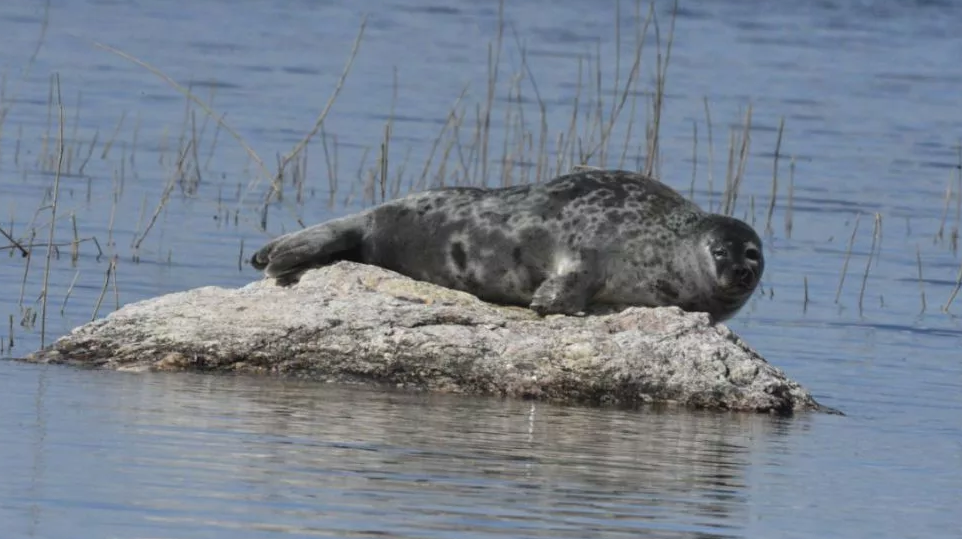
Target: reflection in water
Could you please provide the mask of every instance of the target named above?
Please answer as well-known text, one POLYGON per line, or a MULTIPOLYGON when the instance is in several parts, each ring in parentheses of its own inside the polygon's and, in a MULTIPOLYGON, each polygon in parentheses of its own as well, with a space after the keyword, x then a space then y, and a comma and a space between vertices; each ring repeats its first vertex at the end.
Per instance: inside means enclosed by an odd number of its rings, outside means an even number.
MULTIPOLYGON (((234 537, 252 537, 275 530, 324 536, 471 537, 505 534, 515 537, 618 537, 644 530, 653 537, 723 537, 746 525, 746 471, 757 444, 788 435, 805 422, 749 415, 687 414, 564 408, 526 402, 376 391, 303 382, 163 374, 129 375, 57 369, 57 385, 82 388, 74 393, 17 391, 18 399, 36 395, 36 416, 21 426, 30 441, 20 456, 34 463, 14 483, 31 487, 21 494, 30 511, 2 510, 3 520, 16 522, 27 536, 45 536, 80 519, 106 534, 132 527, 165 537, 229 531, 234 537)), ((5 462, 19 444, 0 448, 5 462)))

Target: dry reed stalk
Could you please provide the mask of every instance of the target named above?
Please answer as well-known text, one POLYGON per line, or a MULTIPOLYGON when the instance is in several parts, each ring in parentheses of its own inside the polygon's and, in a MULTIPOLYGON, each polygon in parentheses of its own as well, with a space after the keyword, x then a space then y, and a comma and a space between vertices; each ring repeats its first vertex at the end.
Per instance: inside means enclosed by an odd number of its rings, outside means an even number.
POLYGON ((462 101, 468 90, 468 86, 465 86, 452 106, 443 125, 438 135, 434 140, 424 164, 420 178, 414 188, 417 189, 422 189, 426 188, 426 180, 432 164, 435 153, 440 145, 449 126, 452 125, 457 115, 457 111, 460 107, 462 101))
POLYGON ((708 200, 708 211, 713 211, 713 171, 714 167, 713 148, 713 134, 711 118, 708 100, 707 96, 703 98, 703 99, 706 118, 708 142, 708 172, 707 176, 708 200))
POLYGON ((112 147, 114 143, 125 120, 125 118, 127 113, 125 109, 121 114, 120 118, 115 126, 114 130, 110 138, 106 141, 102 152, 100 157, 103 160, 107 158, 112 147))
POLYGON ((391 199, 396 198, 400 195, 401 186, 403 177, 409 163, 412 152, 412 148, 408 147, 405 153, 405 157, 395 171, 395 177, 390 196, 391 199))
POLYGON ((54 87, 53 86, 53 74, 50 75, 48 86, 47 115, 46 128, 42 141, 41 150, 38 159, 38 165, 41 170, 45 170, 47 165, 47 156, 50 133, 52 126, 53 102, 54 87))
POLYGON ((165 82, 183 95, 189 100, 201 108, 206 114, 210 116, 241 145, 250 160, 254 161, 259 167, 265 178, 269 178, 273 176, 269 171, 263 161, 240 134, 224 121, 223 116, 218 116, 209 105, 192 93, 192 91, 178 83, 158 68, 119 49, 93 40, 92 45, 107 51, 144 68, 165 82))
MULTIPOLYGON (((215 151, 219 138, 220 132, 222 127, 221 122, 226 115, 226 113, 215 119, 215 128, 211 143, 208 149, 207 157, 204 164, 204 170, 209 172, 209 166, 215 151)), ((205 118, 209 118, 209 116, 205 116, 205 118)))
MULTIPOLYGON (((351 70, 361 44, 367 23, 368 17, 363 15, 358 32, 353 44, 347 61, 336 83, 333 91, 321 112, 316 119, 312 129, 282 158, 280 168, 277 174, 281 176, 287 165, 310 141, 319 131, 342 89, 347 77, 351 70)), ((248 192, 257 186, 248 184, 248 192)), ((303 227, 303 223, 298 223, 303 227)), ((252 153, 252 157, 256 155, 252 153)))
POLYGON ((0 235, 2 235, 11 243, 11 247, 17 248, 16 250, 20 251, 22 257, 28 257, 29 253, 11 234, 7 232, 0 226, 0 235))
MULTIPOLYGON (((567 147, 560 153, 568 155, 569 163, 574 164, 582 164, 581 161, 575 158, 575 145, 574 143, 577 138, 577 122, 579 111, 583 86, 583 82, 584 60, 580 55, 578 58, 578 75, 576 81, 576 87, 571 118, 565 138, 567 142, 567 147)), ((559 162, 559 171, 562 168, 559 162)))
POLYGON ((957 147, 958 151, 958 161, 956 167, 957 178, 956 201, 956 215, 955 223, 951 232, 951 241, 953 253, 957 253, 960 233, 960 221, 962 221, 962 141, 961 139, 957 147))
POLYGON ((920 251, 920 247, 917 243, 917 259, 918 279, 920 294, 921 303, 921 307, 920 314, 925 312, 927 307, 926 302, 926 298, 924 288, 923 272, 922 267, 922 263, 920 251))
POLYGON ((855 239, 859 225, 861 213, 857 214, 857 215, 844 260, 841 274, 839 284, 838 283, 835 299, 835 303, 838 303, 846 275, 849 262, 854 244, 855 239))
POLYGON ((240 247, 237 262, 238 271, 243 272, 244 263, 245 259, 244 254, 244 246, 245 241, 243 237, 241 237, 240 242, 240 247))
POLYGON ((629 148, 632 138, 634 125, 637 109, 637 101, 638 91, 631 91, 631 108, 629 114, 629 118, 624 142, 622 146, 622 150, 618 165, 618 169, 624 169, 627 158, 629 148))
POLYGON ((737 199, 744 176, 745 168, 747 160, 751 137, 752 113, 753 108, 751 103, 749 103, 747 109, 743 131, 739 142, 738 163, 732 180, 731 189, 727 196, 728 200, 727 215, 734 215, 737 199))
MULTIPOLYGON (((202 140, 208 126, 211 116, 205 114, 198 134, 195 138, 198 144, 202 140)), ((209 92, 207 102, 213 109, 217 87, 216 81, 212 81, 208 86, 209 92)))
POLYGON ((455 146, 459 141, 457 134, 466 114, 463 108, 461 113, 455 116, 451 125, 451 131, 452 135, 449 140, 442 154, 442 159, 437 170, 435 180, 439 186, 444 187, 446 184, 446 172, 451 153, 455 146))
POLYGON ((672 8, 669 33, 664 58, 662 60, 660 31, 657 17, 653 18, 656 36, 657 51, 656 60, 656 86, 652 114, 652 135, 650 140, 648 156, 645 167, 645 172, 649 175, 656 174, 660 169, 659 161, 660 147, 660 130, 664 99, 667 70, 669 65, 674 38, 678 7, 678 0, 674 0, 672 8))
MULTIPOLYGON (((192 182, 188 182, 191 187, 189 194, 195 194, 202 180, 200 166, 200 160, 198 152, 201 134, 199 138, 196 127, 196 117, 193 109, 191 112, 191 121, 192 139, 191 143, 194 172, 195 176, 192 182)), ((207 115, 205 118, 209 118, 207 115)))
MULTIPOLYGON (((615 59, 613 83, 612 87, 616 92, 619 87, 620 83, 621 53, 621 0, 616 0, 615 5, 615 20, 614 29, 615 59)), ((607 150, 607 145, 603 143, 607 138, 606 134, 602 134, 602 139, 601 150, 599 156, 599 162, 602 166, 606 166, 607 150)), ((612 99, 611 108, 608 114, 608 125, 611 126, 614 122, 617 99, 612 99)), ((610 128, 605 132, 610 134, 610 128)))
POLYGON ((74 156, 79 150, 79 146, 78 133, 80 120, 79 118, 82 105, 82 91, 78 90, 74 119, 74 123, 70 139, 72 146, 75 150, 68 151, 66 157, 67 161, 63 171, 69 174, 72 169, 72 161, 74 156))
POLYGON ((481 137, 481 175, 487 182, 488 172, 488 157, 490 138, 490 128, 491 112, 493 108, 494 98, 503 44, 504 24, 504 0, 500 0, 498 10, 498 24, 495 44, 493 48, 489 43, 488 66, 488 79, 484 120, 481 137))
POLYGON ((384 136, 380 148, 380 153, 378 158, 379 182, 381 202, 386 202, 386 189, 388 173, 388 165, 390 145, 391 131, 392 126, 390 121, 385 123, 384 136))
POLYGON ((766 225, 765 229, 768 234, 772 234, 773 230, 771 224, 777 197, 778 181, 779 161, 781 154, 781 148, 785 119, 783 115, 780 120, 778 129, 774 156, 773 161, 773 170, 771 195, 766 218, 766 225))
POLYGON ((135 119, 131 144, 131 150, 129 158, 130 167, 135 170, 136 164, 135 156, 139 143, 139 134, 141 126, 141 117, 139 111, 135 117, 135 119))
POLYGON ((110 281, 113 270, 114 270, 116 257, 112 257, 105 272, 105 277, 102 289, 95 306, 91 319, 93 322, 97 317, 103 300, 106 294, 110 281))
POLYGON ((951 306, 959 292, 962 287, 962 265, 960 265, 959 273, 958 274, 955 285, 949 297, 946 302, 942 307, 942 311, 945 313, 948 313, 951 306))
MULTIPOLYGON (((142 234, 137 236, 131 247, 134 252, 134 258, 135 262, 139 262, 139 257, 138 253, 141 245, 155 224, 160 214, 169 201, 170 196, 176 183, 177 174, 173 174, 168 180, 161 195, 160 200, 154 210, 142 234)), ((183 150, 179 158, 177 170, 182 174, 182 165, 191 148, 197 148, 192 139, 183 150)), ((143 211, 142 209, 141 221, 143 217, 143 211)), ((146 194, 144 200, 146 201, 146 194)))
POLYGON ((946 191, 944 199, 942 215, 939 229, 936 234, 934 242, 938 243, 944 239, 944 234, 950 202, 952 198, 953 186, 951 177, 946 187, 946 191))
POLYGON ((301 153, 301 160, 298 166, 298 172, 299 174, 296 189, 296 202, 299 206, 304 203, 304 189, 307 179, 307 169, 309 152, 310 146, 306 146, 301 153))
MULTIPOLYGON (((185 97, 184 104, 183 117, 177 144, 178 152, 182 150, 187 142, 186 138, 187 136, 188 128, 190 124, 191 110, 191 98, 185 97)), ((193 95, 193 81, 189 81, 187 88, 188 95, 193 95)))
POLYGON ((114 269, 112 277, 113 277, 113 289, 115 301, 115 310, 119 310, 120 308, 119 289, 117 279, 117 262, 119 261, 117 255, 114 258, 114 269))
POLYGON ((33 51, 28 61, 27 67, 25 71, 24 77, 26 80, 26 74, 32 69, 44 41, 49 24, 50 0, 47 0, 45 3, 43 19, 42 19, 40 35, 33 51))
POLYGON ((736 137, 734 128, 730 128, 729 133, 728 156, 725 179, 725 188, 722 194, 723 202, 722 213, 730 216, 731 204, 730 196, 734 186, 735 167, 735 155, 736 137))
POLYGON ((19 160, 21 144, 22 136, 22 124, 18 126, 17 139, 15 144, 15 148, 14 161, 16 167, 20 167, 20 160, 19 160))
POLYGON ((108 249, 114 245, 113 236, 113 232, 119 196, 115 188, 113 191, 111 199, 111 209, 108 222, 107 237, 107 243, 108 249))
POLYGON ((790 240, 793 228, 793 211, 794 189, 794 182, 796 161, 793 155, 790 162, 789 175, 788 195, 785 218, 785 228, 787 236, 790 240))
POLYGON ((119 177, 119 184, 120 196, 122 196, 125 188, 126 172, 126 154, 127 152, 126 141, 121 141, 121 155, 119 171, 118 173, 119 177))
POLYGON ((809 303, 809 299, 808 280, 806 274, 803 278, 803 289, 804 293, 803 302, 803 313, 807 313, 807 307, 809 303))
MULTIPOLYGON (((325 164, 327 169, 329 197, 328 202, 329 207, 333 206, 335 193, 338 185, 337 174, 336 154, 332 155, 327 142, 327 136, 322 128, 321 136, 322 149, 325 157, 325 164)), ((336 146, 336 135, 332 135, 332 140, 336 146)))
POLYGON ((693 121, 692 124, 693 128, 692 139, 693 143, 692 156, 692 172, 689 190, 689 198, 693 200, 695 192, 695 187, 697 175, 697 159, 698 161, 697 152, 698 142, 697 121, 693 121))
MULTIPOLYGON (((544 180, 543 173, 547 165, 546 161, 547 157, 546 147, 548 135, 547 112, 545 104, 540 92, 535 78, 527 59, 526 49, 521 43, 516 31, 512 28, 515 40, 521 51, 521 57, 522 67, 527 74, 529 80, 536 98, 540 114, 540 129, 538 149, 538 155, 536 161, 535 182, 540 182, 544 180)), ((520 97, 520 87, 519 91, 518 108, 522 109, 522 103, 520 97)), ((521 131, 525 131, 522 124, 521 131)))
POLYGON ((60 310, 61 317, 64 315, 67 303, 71 295, 80 274, 79 268, 75 273, 75 274, 65 294, 60 310))
MULTIPOLYGON (((630 137, 635 107, 635 97, 638 92, 632 92, 640 73, 641 60, 648 29, 654 15, 654 4, 652 3, 647 16, 642 23, 636 21, 636 38, 633 63, 619 99, 613 101, 608 123, 603 133, 600 143, 602 149, 601 153, 600 164, 605 167, 607 158, 607 148, 611 133, 627 101, 628 95, 632 94, 632 113, 629 119, 628 136, 627 134, 625 148, 630 137)), ((616 60, 614 89, 617 90, 619 84, 618 75, 620 68, 620 2, 616 10, 616 60)), ((636 5, 636 20, 640 22, 640 0, 636 5)), ((624 162, 626 150, 624 149, 620 162, 624 162)), ((623 165, 619 164, 619 168, 623 165)))
POLYGON ((71 219, 74 239, 71 243, 71 263, 75 267, 79 257, 79 243, 80 243, 77 226, 76 215, 74 212, 71 212, 71 219))
MULTIPOLYGON (((502 138, 502 151, 500 161, 501 175, 500 184, 503 188, 513 184, 513 165, 512 148, 517 147, 517 143, 512 145, 512 140, 510 127, 515 125, 519 122, 523 122, 522 117, 515 121, 515 112, 514 107, 509 106, 505 108, 504 127, 508 130, 502 138)), ((511 103, 513 96, 517 96, 518 101, 520 101, 520 80, 516 80, 509 86, 508 93, 508 99, 511 103)), ((524 110, 519 108, 519 114, 524 110)))
POLYGON ((881 249, 881 234, 882 218, 880 213, 876 213, 873 230, 873 238, 861 285, 858 304, 859 308, 859 314, 863 314, 863 299, 869 273, 872 264, 876 257, 876 251, 881 249))
POLYGON ((53 189, 53 197, 51 209, 51 221, 48 236, 48 241, 43 278, 41 312, 41 348, 45 347, 47 303, 49 288, 49 276, 51 261, 53 241, 59 200, 60 183, 61 173, 64 162, 64 135, 65 113, 62 100, 59 74, 56 74, 56 83, 57 101, 59 124, 58 147, 58 157, 53 189))
POLYGON ((95 133, 89 145, 87 155, 81 164, 78 171, 78 175, 82 176, 84 175, 84 171, 91 158, 95 148, 97 142, 99 137, 99 127, 95 132, 95 133))
POLYGON ((457 150, 458 163, 459 167, 455 173, 454 178, 455 178, 454 185, 462 185, 463 182, 466 182, 469 166, 470 158, 466 157, 464 151, 464 144, 462 143, 460 134, 461 128, 461 124, 457 124, 452 132, 454 136, 455 147, 457 150))
MULTIPOLYGON (((143 226, 144 220, 146 216, 147 206, 147 194, 144 194, 141 204, 140 210, 136 226, 134 230, 134 239, 141 235, 140 234, 141 227, 143 226)), ((136 250, 133 254, 133 261, 139 263, 139 256, 136 250)), ((133 241, 131 247, 133 247, 133 241)))

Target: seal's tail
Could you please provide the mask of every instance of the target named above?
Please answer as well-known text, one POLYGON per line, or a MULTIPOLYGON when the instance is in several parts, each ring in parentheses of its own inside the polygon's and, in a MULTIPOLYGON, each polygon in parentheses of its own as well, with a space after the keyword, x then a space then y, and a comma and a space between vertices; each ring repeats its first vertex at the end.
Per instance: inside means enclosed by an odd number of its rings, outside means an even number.
POLYGON ((367 214, 359 214, 318 224, 274 239, 255 253, 251 259, 251 264, 255 269, 264 270, 268 276, 276 278, 279 285, 286 286, 296 283, 306 269, 320 267, 341 260, 361 261, 361 251, 367 214))

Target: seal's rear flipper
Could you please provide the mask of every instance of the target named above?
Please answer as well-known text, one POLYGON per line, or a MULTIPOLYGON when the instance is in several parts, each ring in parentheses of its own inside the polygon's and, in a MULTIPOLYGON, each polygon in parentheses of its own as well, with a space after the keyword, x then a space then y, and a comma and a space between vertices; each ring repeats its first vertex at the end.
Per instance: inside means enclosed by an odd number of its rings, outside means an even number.
POLYGON ((362 261, 362 244, 364 236, 364 227, 367 217, 364 213, 326 222, 275 238, 252 256, 251 263, 255 269, 264 270, 268 276, 274 277, 280 286, 288 286, 296 283, 304 271, 342 260, 362 261))

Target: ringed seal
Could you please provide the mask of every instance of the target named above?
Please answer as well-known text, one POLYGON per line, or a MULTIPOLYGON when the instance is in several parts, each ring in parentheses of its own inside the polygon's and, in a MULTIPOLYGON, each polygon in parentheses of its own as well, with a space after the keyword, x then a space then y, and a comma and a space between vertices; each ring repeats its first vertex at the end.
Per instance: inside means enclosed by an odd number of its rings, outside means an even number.
POLYGON ((254 254, 251 264, 284 286, 296 283, 303 271, 344 259, 379 266, 419 280, 468 292, 488 302, 527 306, 542 315, 579 313, 596 304, 627 306, 677 306, 687 311, 708 312, 716 322, 730 318, 744 305, 757 286, 765 268, 760 237, 749 225, 735 218, 706 212, 665 184, 644 175, 628 171, 591 169, 566 174, 542 184, 490 189, 459 187, 433 189, 390 201, 356 214, 322 223, 274 239, 254 254))

